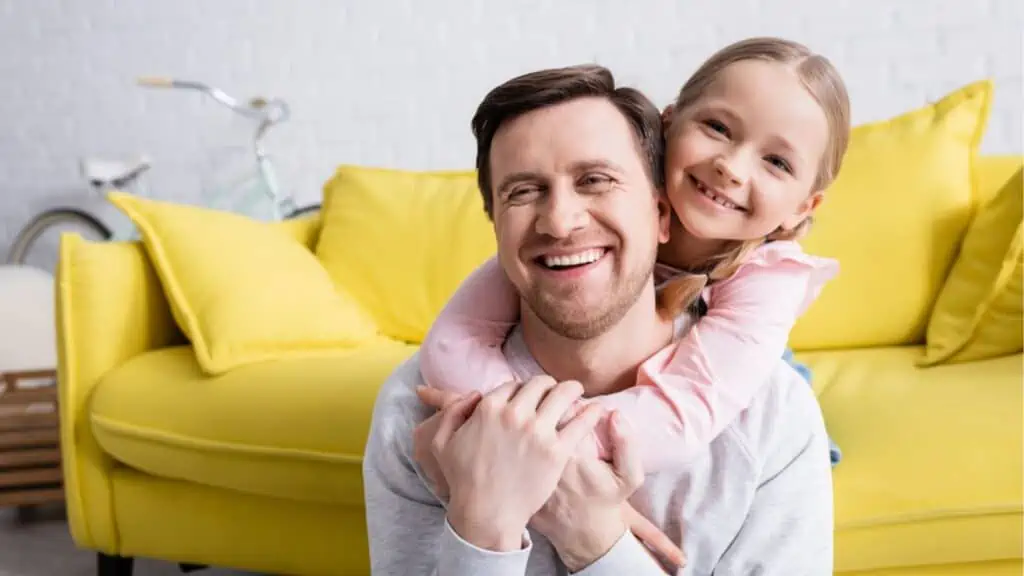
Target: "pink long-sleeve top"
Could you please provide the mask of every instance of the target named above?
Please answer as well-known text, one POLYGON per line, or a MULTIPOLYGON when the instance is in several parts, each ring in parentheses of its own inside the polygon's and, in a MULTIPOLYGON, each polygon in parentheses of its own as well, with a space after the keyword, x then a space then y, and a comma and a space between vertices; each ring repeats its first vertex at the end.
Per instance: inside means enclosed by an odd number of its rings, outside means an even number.
MULTIPOLYGON (((782 357, 793 325, 838 271, 837 261, 807 254, 795 241, 774 241, 756 248, 734 275, 704 290, 708 313, 695 322, 683 338, 655 354, 641 365, 635 386, 619 392, 588 399, 627 418, 639 440, 644 467, 649 473, 685 461, 701 451, 747 406, 782 357)), ((519 317, 519 296, 494 257, 470 274, 440 313, 420 348, 422 377, 430 386, 462 393, 474 390, 486 392, 515 377, 500 348, 519 317)), ((605 427, 599 426, 595 439, 598 452, 606 455, 605 427)), ((656 275, 660 280, 676 275, 679 271, 659 263, 656 275)))

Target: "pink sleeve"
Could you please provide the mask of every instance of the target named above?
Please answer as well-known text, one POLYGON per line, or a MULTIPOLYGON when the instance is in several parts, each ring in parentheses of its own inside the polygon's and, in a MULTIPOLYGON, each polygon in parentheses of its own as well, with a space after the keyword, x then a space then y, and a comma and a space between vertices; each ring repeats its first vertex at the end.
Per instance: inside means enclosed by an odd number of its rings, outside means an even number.
MULTIPOLYGON (((687 460, 704 449, 747 406, 782 358, 792 328, 796 320, 817 297, 823 285, 838 272, 836 261, 806 255, 795 241, 769 243, 758 249, 735 275, 711 287, 707 314, 695 323, 678 344, 668 346, 640 366, 637 386, 597 400, 609 408, 618 408, 640 436, 645 469, 652 471, 687 460)), ((598 438, 599 450, 604 453, 608 438, 598 438)))
POLYGON ((470 274, 455 292, 433 323, 420 348, 421 373, 427 384, 436 388, 463 393, 475 390, 485 392, 515 377, 502 351, 502 345, 519 316, 519 296, 496 259, 492 257, 470 274))

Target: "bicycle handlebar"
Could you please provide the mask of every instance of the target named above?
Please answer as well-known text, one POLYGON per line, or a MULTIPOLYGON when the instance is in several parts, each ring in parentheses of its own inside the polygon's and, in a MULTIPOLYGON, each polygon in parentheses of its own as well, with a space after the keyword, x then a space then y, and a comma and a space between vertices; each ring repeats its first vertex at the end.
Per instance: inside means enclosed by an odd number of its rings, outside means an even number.
POLYGON ((145 76, 137 79, 137 83, 143 86, 157 88, 171 88, 195 90, 205 94, 226 107, 246 117, 260 121, 254 140, 254 147, 257 155, 262 156, 261 140, 270 127, 288 118, 290 111, 288 106, 283 100, 277 99, 268 100, 261 97, 252 98, 246 105, 239 104, 239 100, 219 89, 200 82, 181 80, 165 77, 155 77, 145 76))

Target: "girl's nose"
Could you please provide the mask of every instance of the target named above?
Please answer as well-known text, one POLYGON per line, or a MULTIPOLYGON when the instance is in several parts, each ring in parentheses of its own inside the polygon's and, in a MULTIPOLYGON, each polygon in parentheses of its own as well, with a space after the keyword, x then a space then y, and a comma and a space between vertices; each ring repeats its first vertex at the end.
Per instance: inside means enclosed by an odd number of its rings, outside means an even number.
POLYGON ((717 174, 721 178, 731 186, 738 186, 745 183, 747 170, 742 169, 743 159, 736 157, 739 155, 735 153, 732 157, 728 157, 721 155, 715 158, 713 164, 717 174))

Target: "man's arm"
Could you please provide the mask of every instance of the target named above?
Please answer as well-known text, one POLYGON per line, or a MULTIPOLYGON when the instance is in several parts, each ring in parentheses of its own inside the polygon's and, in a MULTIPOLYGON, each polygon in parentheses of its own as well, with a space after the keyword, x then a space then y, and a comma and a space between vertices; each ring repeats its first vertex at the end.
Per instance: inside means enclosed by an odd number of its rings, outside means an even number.
MULTIPOLYGON (((755 573, 764 576, 829 576, 833 571, 833 497, 831 468, 827 438, 823 426, 802 427, 806 441, 795 444, 798 450, 780 469, 769 471, 770 475, 758 487, 746 519, 737 536, 723 555, 714 571, 715 576, 747 575, 755 573)), ((792 417, 803 418, 803 413, 792 417)))
POLYGON ((364 488, 372 575, 377 576, 405 576, 411 574, 424 574, 452 576, 524 576, 531 546, 527 540, 522 550, 510 553, 498 553, 478 548, 466 542, 455 533, 446 521, 445 510, 438 499, 432 494, 419 474, 412 458, 412 429, 424 414, 408 377, 419 369, 414 359, 397 370, 381 389, 375 408, 363 465, 364 488))
POLYGON ((623 574, 628 574, 638 576, 665 576, 667 569, 659 564, 647 549, 630 531, 626 530, 621 537, 611 549, 595 561, 577 572, 569 572, 574 576, 619 576, 623 574))

